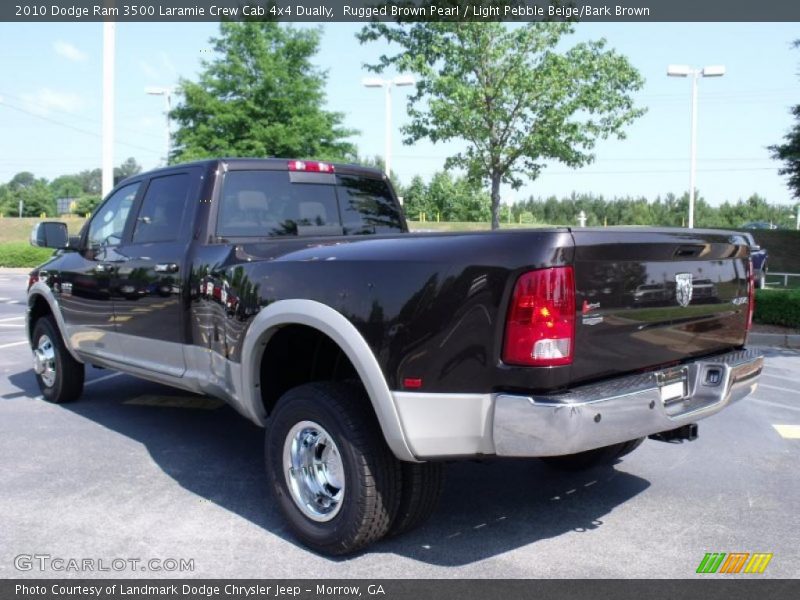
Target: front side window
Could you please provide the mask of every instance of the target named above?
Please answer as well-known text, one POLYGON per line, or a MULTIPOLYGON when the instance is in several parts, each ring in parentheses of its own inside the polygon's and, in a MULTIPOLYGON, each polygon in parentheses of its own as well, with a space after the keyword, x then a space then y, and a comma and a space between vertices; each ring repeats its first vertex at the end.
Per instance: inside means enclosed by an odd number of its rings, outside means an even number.
POLYGON ((170 242, 178 239, 181 228, 184 209, 189 192, 190 176, 185 173, 155 178, 151 181, 144 196, 139 213, 137 217, 132 242, 137 243, 170 242))
POLYGON ((117 246, 121 243, 126 222, 134 201, 140 183, 138 182, 126 186, 115 192, 103 205, 91 220, 88 233, 87 242, 89 247, 117 246))

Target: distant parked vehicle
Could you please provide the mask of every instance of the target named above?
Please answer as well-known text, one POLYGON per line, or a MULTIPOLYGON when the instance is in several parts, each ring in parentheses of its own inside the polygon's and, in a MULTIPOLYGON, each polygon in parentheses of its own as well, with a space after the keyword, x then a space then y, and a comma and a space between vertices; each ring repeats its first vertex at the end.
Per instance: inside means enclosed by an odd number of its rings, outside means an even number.
POLYGON ((748 233, 743 233, 749 242, 750 250, 750 255, 754 272, 754 279, 758 288, 764 288, 767 268, 767 263, 768 253, 766 249, 761 247, 755 240, 752 234, 748 233))
POLYGON ((777 226, 769 222, 761 221, 753 221, 745 223, 741 226, 741 229, 763 229, 770 230, 777 229, 777 226))

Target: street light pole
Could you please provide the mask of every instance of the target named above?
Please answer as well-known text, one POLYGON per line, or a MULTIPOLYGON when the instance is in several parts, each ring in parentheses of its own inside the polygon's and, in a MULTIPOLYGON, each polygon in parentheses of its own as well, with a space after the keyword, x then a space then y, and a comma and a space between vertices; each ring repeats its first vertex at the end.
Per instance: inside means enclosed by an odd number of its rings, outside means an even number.
POLYGON ((166 150, 165 165, 169 165, 169 159, 171 151, 170 117, 171 107, 171 98, 174 90, 170 88, 158 87, 148 87, 144 89, 146 94, 151 95, 164 96, 166 108, 166 150))
POLYGON ((688 228, 694 228, 695 197, 696 181, 696 156, 697 134, 697 93, 699 72, 695 70, 692 75, 692 90, 691 113, 691 137, 690 160, 690 178, 689 201, 689 207, 688 228))
POLYGON ((115 31, 116 23, 108 20, 103 23, 103 51, 102 72, 103 76, 102 117, 102 151, 101 192, 104 198, 114 186, 113 166, 114 162, 113 152, 114 142, 114 90, 115 62, 115 31))
POLYGON ((393 79, 371 78, 365 78, 362 82, 363 86, 372 88, 379 87, 384 88, 385 100, 385 132, 384 169, 387 177, 391 177, 392 121, 392 113, 391 86, 401 87, 414 85, 416 83, 413 77, 400 75, 393 79))
POLYGON ((697 118, 697 108, 698 78, 703 77, 722 77, 725 73, 725 66, 710 66, 700 69, 694 69, 686 65, 669 65, 667 71, 668 76, 675 77, 692 77, 691 115, 690 165, 689 213, 688 218, 688 228, 694 228, 696 173, 697 118))
POLYGON ((392 146, 391 142, 392 128, 392 113, 391 90, 391 82, 387 82, 387 85, 384 86, 385 92, 385 147, 384 152, 385 170, 387 177, 391 177, 391 150, 392 146))

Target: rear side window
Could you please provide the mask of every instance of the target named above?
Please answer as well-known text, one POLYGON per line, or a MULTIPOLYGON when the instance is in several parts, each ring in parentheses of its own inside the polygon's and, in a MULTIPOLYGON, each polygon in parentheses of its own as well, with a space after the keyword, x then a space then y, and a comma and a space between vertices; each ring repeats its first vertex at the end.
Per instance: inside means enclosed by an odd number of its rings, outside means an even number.
POLYGON ((341 211, 344 233, 348 235, 383 233, 392 233, 402 231, 402 224, 399 212, 390 194, 388 186, 381 180, 352 176, 342 175, 337 177, 338 184, 337 188, 341 211))
POLYGON ((137 218, 133 235, 133 243, 171 242, 178 239, 181 228, 184 210, 189 190, 190 178, 188 174, 183 173, 156 178, 151 181, 146 192, 137 218))
POLYGON ((222 237, 250 237, 308 235, 350 235, 403 230, 400 216, 394 205, 386 185, 381 180, 344 176, 329 179, 325 183, 291 182, 288 171, 231 171, 226 174, 223 186, 217 223, 217 234, 222 237))

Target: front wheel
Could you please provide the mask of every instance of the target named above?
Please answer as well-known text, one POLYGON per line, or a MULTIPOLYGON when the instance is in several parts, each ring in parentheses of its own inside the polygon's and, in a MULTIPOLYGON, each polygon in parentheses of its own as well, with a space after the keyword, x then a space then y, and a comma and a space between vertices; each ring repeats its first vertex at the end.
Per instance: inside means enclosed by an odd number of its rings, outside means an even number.
POLYGON ((85 369, 83 364, 74 359, 66 348, 52 316, 46 316, 40 318, 35 322, 32 335, 33 359, 33 366, 39 388, 45 400, 55 403, 63 403, 75 400, 80 396, 83 390, 85 369))
POLYGON ((387 533, 398 511, 401 484, 400 463, 392 454, 382 437, 380 428, 362 388, 356 385, 339 383, 311 383, 294 388, 282 396, 270 418, 266 433, 266 461, 269 479, 280 509, 296 536, 309 547, 324 554, 339 555, 356 551, 381 538, 387 533))

